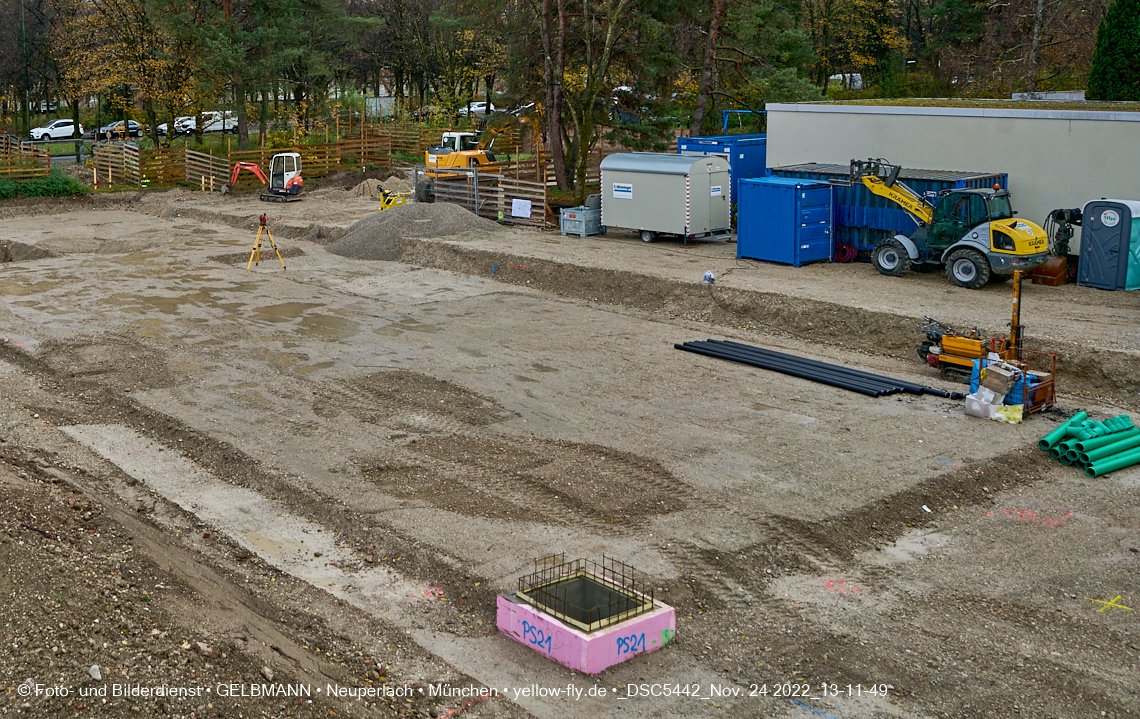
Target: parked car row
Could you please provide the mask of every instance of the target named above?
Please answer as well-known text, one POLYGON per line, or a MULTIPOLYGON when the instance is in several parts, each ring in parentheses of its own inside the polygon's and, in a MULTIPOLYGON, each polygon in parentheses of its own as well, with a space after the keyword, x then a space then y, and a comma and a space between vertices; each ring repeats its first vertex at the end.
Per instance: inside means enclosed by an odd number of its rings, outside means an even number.
MULTIPOLYGON (((202 113, 203 126, 202 133, 220 132, 236 133, 238 129, 237 118, 231 111, 207 111, 202 113)), ((197 122, 196 116, 180 116, 174 120, 172 132, 167 122, 157 126, 157 131, 160 136, 165 136, 169 134, 173 137, 192 134, 196 132, 197 122)))
POLYGON ((109 124, 99 128, 95 135, 95 140, 130 137, 140 137, 142 133, 142 129, 141 125, 133 120, 124 121, 120 120, 109 124))
MULTIPOLYGON (((98 128, 93 134, 95 140, 114 139, 129 137, 141 137, 144 132, 144 127, 134 120, 119 120, 98 128)), ((57 119, 42 126, 34 128, 29 133, 32 141, 44 141, 56 139, 68 139, 74 136, 74 122, 70 119, 57 119)), ((236 133, 238 128, 237 117, 230 111, 207 111, 202 113, 203 133, 221 132, 236 133)), ((172 137, 194 134, 196 127, 196 116, 183 116, 175 119, 172 137)), ((160 136, 167 136, 169 131, 167 122, 157 126, 157 131, 160 136)), ((86 132, 81 124, 79 130, 81 138, 86 132)))

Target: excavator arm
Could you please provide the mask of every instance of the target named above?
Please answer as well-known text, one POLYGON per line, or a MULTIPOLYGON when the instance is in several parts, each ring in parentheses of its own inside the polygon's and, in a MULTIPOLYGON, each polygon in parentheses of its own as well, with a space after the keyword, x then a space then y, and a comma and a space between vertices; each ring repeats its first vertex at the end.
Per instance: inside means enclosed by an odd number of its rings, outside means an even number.
POLYGON ((888 199, 901 206, 923 224, 930 224, 933 218, 934 209, 924 198, 903 183, 896 181, 901 167, 880 159, 864 161, 851 160, 851 182, 860 182, 874 194, 888 199))
POLYGON ((246 162, 236 162, 233 169, 229 183, 229 187, 234 187, 238 179, 241 170, 245 169, 255 174, 264 186, 268 186, 269 181, 264 172, 257 164, 246 162))

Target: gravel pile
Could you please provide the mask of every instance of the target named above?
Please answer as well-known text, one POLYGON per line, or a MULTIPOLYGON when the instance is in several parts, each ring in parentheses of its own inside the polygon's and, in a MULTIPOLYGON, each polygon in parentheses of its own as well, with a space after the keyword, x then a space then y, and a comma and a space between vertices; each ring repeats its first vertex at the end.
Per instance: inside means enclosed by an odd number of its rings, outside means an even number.
POLYGON ((352 225, 341 239, 327 247, 328 251, 348 258, 366 260, 399 261, 401 252, 397 241, 401 238, 436 238, 477 233, 491 233, 500 231, 499 225, 491 220, 479 217, 458 205, 447 203, 413 203, 373 213, 352 225))
POLYGON ((358 189, 362 181, 372 181, 373 186, 376 181, 383 181, 395 177, 402 177, 402 171, 389 168, 368 169, 363 172, 358 169, 346 170, 321 178, 315 178, 313 182, 315 187, 326 188, 339 188, 345 190, 358 189))
POLYGON ((359 195, 376 195, 376 190, 378 185, 383 187, 386 191, 393 192, 410 192, 414 190, 414 182, 406 178, 397 176, 393 176, 385 179, 368 179, 356 184, 346 191, 359 195))

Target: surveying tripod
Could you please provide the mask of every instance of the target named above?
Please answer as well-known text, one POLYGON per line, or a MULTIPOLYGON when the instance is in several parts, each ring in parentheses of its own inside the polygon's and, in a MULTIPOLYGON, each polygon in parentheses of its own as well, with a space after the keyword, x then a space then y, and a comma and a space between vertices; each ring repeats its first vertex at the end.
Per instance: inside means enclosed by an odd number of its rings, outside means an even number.
POLYGON ((281 263, 283 269, 287 269, 270 231, 267 226, 267 214, 261 214, 259 218, 260 225, 258 231, 253 250, 251 252, 250 259, 247 265, 247 270, 260 262, 263 235, 267 237, 276 255, 281 263))

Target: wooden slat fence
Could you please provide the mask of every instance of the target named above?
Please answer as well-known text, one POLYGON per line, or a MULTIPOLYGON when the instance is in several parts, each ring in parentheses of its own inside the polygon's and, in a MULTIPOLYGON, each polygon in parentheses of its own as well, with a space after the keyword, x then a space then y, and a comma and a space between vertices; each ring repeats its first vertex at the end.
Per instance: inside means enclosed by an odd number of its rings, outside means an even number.
MULTIPOLYGON (((330 175, 340 170, 340 164, 339 143, 331 143, 327 144, 306 146, 296 149, 301 155, 303 177, 316 179, 330 175)), ((269 160, 262 166, 267 169, 269 160)))
POLYGON ((292 147, 286 148, 257 148, 246 150, 231 150, 228 154, 228 160, 232 169, 232 164, 239 161, 246 162, 251 162, 260 165, 267 170, 269 161, 273 155, 285 152, 297 152, 297 148, 292 147))
POLYGON ((142 150, 139 154, 140 170, 141 174, 140 183, 143 187, 164 186, 180 184, 186 180, 185 159, 185 152, 183 148, 158 148, 156 149, 142 150))
POLYGON ((186 148, 184 156, 184 172, 185 182, 194 187, 200 187, 204 186, 208 189, 220 189, 222 185, 228 182, 231 166, 228 158, 192 150, 186 148))
POLYGON ((93 155, 94 169, 94 179, 97 185, 103 186, 114 185, 128 185, 139 186, 141 182, 140 153, 138 145, 130 142, 111 142, 95 146, 93 155))
POLYGON ((543 155, 531 158, 497 163, 500 168, 500 174, 516 179, 542 183, 546 182, 552 171, 548 171, 549 158, 543 155))
POLYGON ((523 180, 498 172, 502 168, 462 169, 451 171, 430 171, 425 167, 419 166, 415 170, 419 183, 430 182, 433 188, 436 202, 447 202, 459 205, 484 217, 492 219, 539 227, 553 223, 558 219, 548 212, 546 183, 523 180), (530 202, 530 212, 526 215, 516 216, 514 212, 516 208, 515 200, 530 202))
POLYGON ((499 134, 495 139, 492 150, 497 155, 504 155, 517 156, 521 150, 522 134, 518 126, 512 126, 499 134))
POLYGON ((339 151, 341 166, 360 167, 374 166, 379 167, 390 167, 392 147, 390 136, 368 136, 363 139, 349 140, 343 140, 336 145, 339 151))
POLYGON ((21 180, 47 176, 50 172, 50 152, 45 148, 37 148, 29 143, 11 142, 6 142, 0 155, 0 177, 12 180, 21 180))
MULTIPOLYGON (((366 126, 365 137, 324 144, 282 148, 257 148, 243 151, 231 150, 224 155, 181 148, 160 148, 140 152, 134 143, 111 143, 95 148, 95 166, 100 184, 158 186, 185 183, 191 186, 218 189, 228 181, 234 164, 239 161, 255 163, 267 172, 272 155, 284 152, 297 152, 301 155, 303 176, 314 179, 324 177, 346 169, 366 167, 391 167, 393 150, 415 147, 417 153, 438 143, 445 128, 396 128, 375 124, 366 126)), ((46 150, 37 150, 29 143, 22 143, 26 150, 18 161, 10 159, 8 154, 0 154, 0 175, 33 176, 27 173, 48 174, 50 159, 46 150), (29 153, 38 159, 23 157, 29 153)), ((540 181, 540 164, 532 160, 519 164, 503 163, 517 179, 540 181)), ((242 173, 234 190, 240 192, 258 190, 261 183, 250 173, 242 173)), ((517 130, 510 135, 500 137, 494 148, 501 151, 500 144, 517 149, 517 130)), ((22 144, 7 142, 18 149, 22 144)))
MULTIPOLYGON (((600 163, 606 156, 622 151, 618 150, 604 150, 600 148, 596 148, 590 152, 587 161, 586 184, 598 184, 600 181, 600 163)), ((553 187, 558 185, 554 174, 552 159, 547 159, 546 165, 547 179, 547 185, 553 187)), ((574 167, 569 167, 568 172, 573 176, 576 171, 574 167)))
POLYGON ((541 227, 546 225, 552 220, 547 211, 546 184, 517 179, 501 174, 485 200, 481 198, 479 214, 492 219, 499 219, 521 224, 541 227), (530 214, 526 216, 516 216, 513 211, 515 205, 514 200, 530 201, 530 214))
POLYGON ((30 153, 36 150, 37 146, 33 142, 20 139, 10 135, 5 134, 0 136, 0 154, 21 153, 30 153))
POLYGON ((387 132, 391 139, 391 151, 419 154, 431 147, 436 146, 440 143, 443 133, 448 132, 452 128, 400 127, 393 126, 384 128, 383 132, 387 132))

